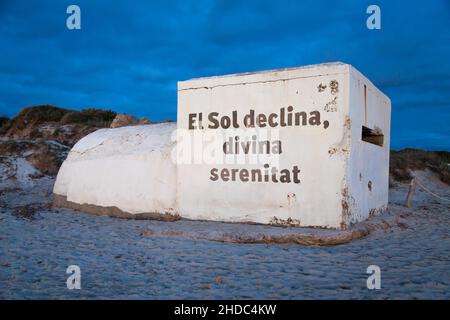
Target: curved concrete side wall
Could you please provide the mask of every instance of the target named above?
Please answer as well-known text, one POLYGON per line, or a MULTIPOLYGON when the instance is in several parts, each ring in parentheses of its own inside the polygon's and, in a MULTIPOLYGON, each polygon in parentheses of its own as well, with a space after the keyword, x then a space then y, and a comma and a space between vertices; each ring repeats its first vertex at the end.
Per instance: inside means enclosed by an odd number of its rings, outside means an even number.
POLYGON ((83 138, 75 145, 62 165, 56 179, 54 190, 56 204, 81 209, 93 213, 103 214, 104 208, 115 209, 110 211, 115 215, 121 216, 157 214, 173 214, 177 213, 176 202, 176 167, 171 158, 171 152, 174 144, 171 140, 172 132, 177 128, 175 123, 160 124, 125 127, 113 129, 102 129, 94 132, 83 138))

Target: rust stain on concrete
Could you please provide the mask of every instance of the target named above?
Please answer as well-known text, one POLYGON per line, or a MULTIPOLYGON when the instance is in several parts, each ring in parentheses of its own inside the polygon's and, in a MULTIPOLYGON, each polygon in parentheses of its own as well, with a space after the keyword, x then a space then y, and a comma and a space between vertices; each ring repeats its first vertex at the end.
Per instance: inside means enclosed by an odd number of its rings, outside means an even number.
POLYGON ((353 197, 350 196, 348 188, 345 181, 344 182, 344 187, 342 188, 341 197, 342 195, 341 204, 341 221, 340 226, 342 230, 346 229, 350 226, 350 222, 352 206, 353 206, 355 202, 353 198, 353 197))
POLYGON ((335 95, 339 92, 339 84, 337 80, 333 80, 330 82, 330 86, 331 92, 334 96, 335 95))
POLYGON ((320 83, 317 88, 318 88, 318 92, 324 92, 327 87, 328 86, 322 83, 320 83))
POLYGON ((269 224, 274 226, 291 227, 297 227, 301 226, 301 221, 297 219, 292 219, 294 218, 289 217, 286 219, 277 218, 275 215, 270 221, 269 224))
POLYGON ((351 131, 351 120, 349 116, 346 116, 344 122, 344 133, 340 142, 329 147, 328 152, 329 155, 331 156, 335 154, 341 154, 346 155, 346 156, 350 154, 351 131))
POLYGON ((68 201, 66 196, 61 195, 53 194, 53 206, 57 208, 67 208, 83 212, 101 216, 107 216, 121 218, 125 219, 146 220, 172 221, 176 221, 182 219, 178 214, 174 214, 169 211, 165 213, 150 212, 134 214, 127 212, 123 211, 117 207, 113 206, 107 207, 89 204, 79 204, 74 202, 68 201))

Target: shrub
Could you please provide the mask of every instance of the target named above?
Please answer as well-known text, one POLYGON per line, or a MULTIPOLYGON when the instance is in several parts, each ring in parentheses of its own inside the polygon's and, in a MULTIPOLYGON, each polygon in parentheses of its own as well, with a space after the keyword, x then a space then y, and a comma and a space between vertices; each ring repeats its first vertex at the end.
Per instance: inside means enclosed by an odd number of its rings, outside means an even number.
POLYGON ((32 122, 35 124, 39 124, 45 122, 53 121, 56 122, 60 121, 62 117, 70 111, 66 109, 61 108, 49 105, 42 105, 40 106, 35 106, 26 108, 21 111, 14 119, 15 121, 22 120, 21 122, 26 123, 32 122))
POLYGON ((110 110, 102 110, 93 108, 89 108, 81 111, 72 111, 68 113, 61 119, 61 123, 65 124, 76 123, 82 124, 91 123, 99 123, 110 122, 116 117, 116 113, 110 110))
POLYGON ((10 120, 8 117, 0 117, 0 128, 8 124, 10 120))
POLYGON ((9 118, 5 117, 0 117, 0 135, 2 135, 7 132, 11 124, 11 122, 9 118))
POLYGON ((450 185, 450 152, 444 151, 428 151, 424 150, 407 148, 399 151, 391 151, 390 158, 390 174, 395 180, 404 182, 409 181, 412 177, 409 172, 409 170, 423 170, 428 169, 438 174, 441 180, 450 185))

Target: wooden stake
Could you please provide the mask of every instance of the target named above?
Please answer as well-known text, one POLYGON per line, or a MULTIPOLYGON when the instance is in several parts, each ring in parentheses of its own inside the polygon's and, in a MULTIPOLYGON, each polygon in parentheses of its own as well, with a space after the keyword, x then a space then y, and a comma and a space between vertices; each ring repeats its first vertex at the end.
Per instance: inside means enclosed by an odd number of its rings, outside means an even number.
POLYGON ((410 207, 410 203, 412 199, 416 186, 416 181, 414 177, 413 177, 410 183, 409 189, 406 200, 404 206, 405 207, 410 207))

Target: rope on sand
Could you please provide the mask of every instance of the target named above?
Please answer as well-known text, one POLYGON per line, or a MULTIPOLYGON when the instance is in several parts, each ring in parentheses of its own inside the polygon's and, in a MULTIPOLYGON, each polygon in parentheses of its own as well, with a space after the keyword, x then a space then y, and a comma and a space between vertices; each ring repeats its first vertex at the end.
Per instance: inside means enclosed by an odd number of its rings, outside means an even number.
POLYGON ((450 199, 445 198, 439 195, 438 195, 427 188, 423 185, 414 173, 412 173, 413 176, 417 183, 423 190, 427 192, 433 196, 437 198, 445 201, 450 202, 450 199))

